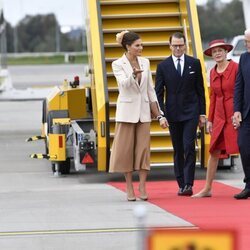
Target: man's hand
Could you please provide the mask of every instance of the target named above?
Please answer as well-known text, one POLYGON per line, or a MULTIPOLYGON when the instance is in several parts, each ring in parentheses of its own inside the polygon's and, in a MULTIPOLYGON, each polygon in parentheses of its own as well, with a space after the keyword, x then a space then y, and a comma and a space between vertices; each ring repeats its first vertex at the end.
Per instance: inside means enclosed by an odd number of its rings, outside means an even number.
POLYGON ((234 129, 236 129, 240 127, 240 122, 242 121, 242 117, 241 112, 237 111, 236 111, 233 116, 232 119, 232 123, 234 127, 234 129))
POLYGON ((204 126, 206 122, 206 117, 202 115, 199 117, 199 128, 205 127, 204 126))
POLYGON ((163 117, 159 119, 159 121, 161 128, 166 129, 168 126, 169 128, 169 125, 167 119, 164 117, 163 117))

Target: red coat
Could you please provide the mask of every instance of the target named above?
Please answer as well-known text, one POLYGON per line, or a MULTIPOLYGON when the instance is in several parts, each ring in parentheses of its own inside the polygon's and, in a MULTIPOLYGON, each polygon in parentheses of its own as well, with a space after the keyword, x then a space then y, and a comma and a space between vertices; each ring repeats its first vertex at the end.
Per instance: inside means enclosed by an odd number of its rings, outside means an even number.
POLYGON ((224 136, 224 141, 226 152, 226 154, 233 154, 239 152, 237 141, 237 130, 234 129, 232 123, 232 117, 234 112, 233 105, 234 87, 238 68, 238 64, 231 60, 227 67, 225 71, 221 73, 217 73, 216 66, 211 70, 210 75, 210 103, 208 120, 213 123, 210 145, 210 153, 214 151, 221 142, 224 136), (220 137, 222 132, 223 137, 220 137))

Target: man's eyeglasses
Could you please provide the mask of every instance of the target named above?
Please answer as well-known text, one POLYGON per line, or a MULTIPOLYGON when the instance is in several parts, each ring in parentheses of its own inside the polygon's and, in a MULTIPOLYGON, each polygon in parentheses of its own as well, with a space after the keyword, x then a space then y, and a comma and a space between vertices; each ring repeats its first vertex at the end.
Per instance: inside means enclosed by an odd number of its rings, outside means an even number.
POLYGON ((171 46, 175 49, 179 48, 183 48, 185 45, 186 44, 175 45, 171 44, 171 46))

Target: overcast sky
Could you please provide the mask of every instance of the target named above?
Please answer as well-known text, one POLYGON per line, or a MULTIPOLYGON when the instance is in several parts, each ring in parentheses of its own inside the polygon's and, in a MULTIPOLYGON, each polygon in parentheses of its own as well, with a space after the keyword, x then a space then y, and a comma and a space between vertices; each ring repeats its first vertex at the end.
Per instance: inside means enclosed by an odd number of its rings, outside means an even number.
POLYGON ((61 25, 80 26, 83 24, 83 7, 82 0, 2 0, 3 4, 4 12, 5 19, 13 25, 16 25, 24 16, 28 14, 32 15, 41 14, 55 13, 57 19, 61 25))
MULTIPOLYGON (((13 25, 15 25, 27 14, 33 15, 40 14, 55 13, 57 19, 62 27, 63 25, 78 26, 82 26, 84 18, 83 17, 83 7, 82 1, 86 0, 1 0, 3 3, 5 19, 13 25)), ((196 0, 197 4, 202 4, 206 2, 206 0, 196 0)), ((223 0, 225 3, 231 0, 223 0)))

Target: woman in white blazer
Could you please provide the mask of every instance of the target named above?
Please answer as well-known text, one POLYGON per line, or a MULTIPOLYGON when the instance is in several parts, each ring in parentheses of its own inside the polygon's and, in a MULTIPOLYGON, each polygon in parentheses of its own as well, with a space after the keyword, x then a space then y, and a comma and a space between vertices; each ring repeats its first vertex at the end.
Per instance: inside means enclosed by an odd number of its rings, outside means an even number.
POLYGON ((119 90, 116 111, 116 122, 115 135, 112 147, 110 161, 110 172, 117 172, 124 173, 126 181, 127 195, 127 201, 136 201, 132 180, 132 172, 138 169, 140 181, 139 185, 140 199, 147 200, 148 198, 145 185, 148 172, 150 169, 150 129, 151 115, 150 106, 154 108, 155 115, 160 119, 161 114, 152 81, 152 77, 150 69, 150 64, 148 59, 141 57, 142 49, 143 51, 142 41, 137 33, 126 31, 116 34, 116 41, 122 45, 125 50, 124 55, 112 63, 113 72, 116 78, 119 90))

